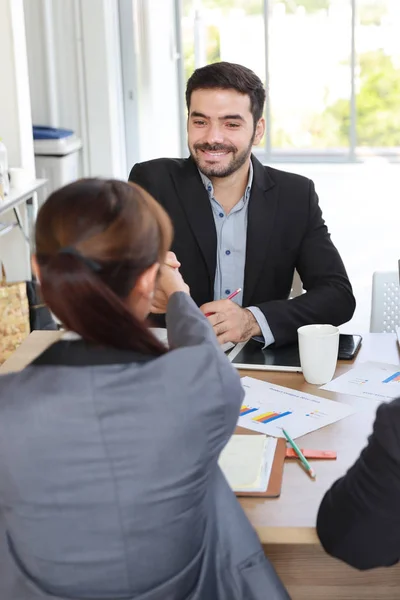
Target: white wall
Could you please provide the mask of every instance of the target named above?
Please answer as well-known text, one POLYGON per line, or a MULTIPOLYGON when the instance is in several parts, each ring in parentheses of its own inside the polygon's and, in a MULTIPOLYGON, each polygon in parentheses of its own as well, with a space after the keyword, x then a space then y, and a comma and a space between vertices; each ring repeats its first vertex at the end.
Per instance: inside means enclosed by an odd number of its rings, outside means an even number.
POLYGON ((24 167, 34 176, 34 170, 32 135, 32 129, 29 88, 28 81, 28 69, 26 51, 23 5, 22 0, 0 0, 0 49, 1 63, 0 126, 0 135, 7 146, 10 166, 24 167))
MULTIPOLYGON (((28 80, 28 68, 26 52, 23 5, 22 0, 0 0, 0 55, 1 59, 0 128, 0 134, 8 150, 9 167, 24 167, 34 177, 34 164, 31 115, 28 80)), ((8 281, 30 278, 30 264, 28 248, 19 229, 13 229, 9 234, 0 237, 0 262, 4 262, 8 281)), ((14 223, 16 218, 10 211, 0 217, 1 222, 14 223)), ((26 222, 26 211, 22 206, 21 211, 21 218, 26 222)))
POLYGON ((26 20, 31 25, 27 29, 27 44, 29 52, 29 65, 33 120, 35 124, 48 125, 72 129, 83 141, 83 175, 125 177, 127 171, 125 153, 120 56, 120 45, 118 23, 118 0, 25 0, 26 20))
POLYGON ((137 50, 138 85, 139 135, 140 146, 139 151, 139 161, 148 160, 159 156, 176 157, 180 155, 178 76, 174 22, 174 0, 136 0, 137 4, 136 17, 136 35, 138 39, 137 50))
POLYGON ((83 140, 83 174, 126 178, 133 163, 139 160, 146 160, 159 156, 180 156, 178 78, 174 7, 174 0, 127 0, 120 5, 129 7, 129 27, 123 20, 127 53, 124 59, 124 73, 130 84, 123 88, 121 62, 118 0, 25 0, 26 20, 31 25, 27 29, 33 120, 36 124, 47 124, 73 129, 83 140), (128 116, 125 130, 124 101, 128 116), (129 155, 126 160, 126 138, 129 155))
POLYGON ((83 53, 86 79, 87 112, 90 154, 90 171, 91 175, 111 176, 125 178, 127 169, 126 164, 121 65, 118 14, 118 0, 81 0, 83 53))

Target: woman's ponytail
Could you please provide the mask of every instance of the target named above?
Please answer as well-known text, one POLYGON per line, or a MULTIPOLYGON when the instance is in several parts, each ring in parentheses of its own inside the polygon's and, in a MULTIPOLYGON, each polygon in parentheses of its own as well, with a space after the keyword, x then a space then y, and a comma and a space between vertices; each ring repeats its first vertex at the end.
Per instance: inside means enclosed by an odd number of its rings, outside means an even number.
POLYGON ((128 298, 140 275, 157 262, 163 261, 172 239, 172 228, 166 213, 146 192, 137 186, 117 181, 81 180, 53 193, 39 212, 36 228, 37 261, 40 273, 42 296, 50 309, 66 328, 79 334, 83 339, 97 344, 135 351, 146 354, 160 355, 167 351, 165 346, 157 340, 145 323, 135 316, 128 305, 128 298))

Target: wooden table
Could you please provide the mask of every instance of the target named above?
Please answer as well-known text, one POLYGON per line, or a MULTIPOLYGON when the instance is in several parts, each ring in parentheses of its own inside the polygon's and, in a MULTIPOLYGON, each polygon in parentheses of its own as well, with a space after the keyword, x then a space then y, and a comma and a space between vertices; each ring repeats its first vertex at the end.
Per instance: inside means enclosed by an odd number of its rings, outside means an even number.
MULTIPOLYGON (((400 570, 398 566, 361 573, 326 555, 320 545, 315 530, 316 515, 321 498, 330 485, 350 467, 364 446, 371 431, 377 406, 376 402, 350 396, 345 396, 319 390, 317 386, 306 384, 302 374, 252 371, 243 371, 242 374, 350 404, 359 409, 355 414, 329 426, 309 434, 298 440, 303 447, 337 451, 337 461, 319 461, 315 463, 317 478, 315 482, 307 477, 297 462, 289 460, 285 465, 281 498, 276 499, 242 498, 241 503, 249 519, 256 530, 267 554, 274 565, 294 600, 398 600, 400 596, 400 570)), ((400 353, 394 334, 365 334, 361 349, 355 362, 370 360, 395 364, 400 364, 400 353)), ((0 374, 21 369, 60 336, 60 332, 33 332, 0 369, 0 374)), ((352 367, 353 363, 341 361, 338 365, 336 376, 352 367)))
MULTIPOLYGON (((281 497, 277 499, 243 498, 241 503, 250 521, 257 531, 266 553, 274 565, 294 600, 398 600, 400 596, 400 566, 361 573, 326 555, 319 543, 315 529, 316 516, 320 502, 324 494, 334 481, 345 473, 359 455, 371 432, 378 402, 327 392, 305 382, 302 374, 250 371, 243 371, 242 374, 356 406, 359 410, 354 415, 297 439, 302 447, 337 451, 337 461, 315 461, 316 482, 307 477, 298 462, 288 460, 285 464, 281 497)), ((350 369, 354 363, 368 360, 396 364, 400 362, 399 348, 394 334, 365 334, 360 352, 354 362, 339 361, 335 377, 350 369)))

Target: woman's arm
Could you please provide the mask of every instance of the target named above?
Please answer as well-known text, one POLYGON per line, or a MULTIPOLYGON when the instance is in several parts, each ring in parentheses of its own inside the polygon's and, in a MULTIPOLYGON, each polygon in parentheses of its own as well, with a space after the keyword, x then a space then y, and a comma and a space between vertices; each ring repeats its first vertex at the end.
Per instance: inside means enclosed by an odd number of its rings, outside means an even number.
POLYGON ((214 408, 218 411, 218 407, 222 407, 222 420, 211 418, 209 430, 210 447, 213 455, 218 455, 220 451, 227 442, 234 430, 238 419, 240 407, 244 396, 244 392, 237 370, 233 367, 224 354, 218 342, 212 327, 206 318, 189 295, 186 288, 181 291, 172 291, 177 288, 172 277, 182 280, 177 272, 173 273, 164 267, 162 284, 168 295, 168 303, 166 317, 169 345, 171 349, 181 349, 198 346, 197 358, 199 371, 198 376, 202 381, 207 380, 214 408))
POLYGON ((223 354, 212 327, 206 318, 189 295, 182 292, 177 292, 170 296, 168 303, 166 317, 166 321, 169 345, 171 349, 187 346, 191 346, 208 343, 217 348, 221 354, 223 354))
POLYGON ((211 326, 190 296, 190 291, 178 270, 165 264, 160 267, 159 277, 157 284, 157 290, 167 299, 166 316, 166 321, 168 336, 169 347, 172 349, 188 346, 193 346, 205 343, 209 343, 216 347, 219 346, 215 335, 211 326))

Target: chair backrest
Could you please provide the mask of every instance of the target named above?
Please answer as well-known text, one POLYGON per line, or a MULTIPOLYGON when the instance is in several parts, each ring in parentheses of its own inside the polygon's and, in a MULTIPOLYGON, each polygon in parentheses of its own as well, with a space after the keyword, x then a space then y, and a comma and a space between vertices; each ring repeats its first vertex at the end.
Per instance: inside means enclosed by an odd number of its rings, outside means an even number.
POLYGON ((400 326, 400 296, 399 273, 395 271, 391 272, 383 272, 378 271, 373 273, 372 296, 370 328, 371 333, 390 332, 396 332, 396 327, 400 326))

